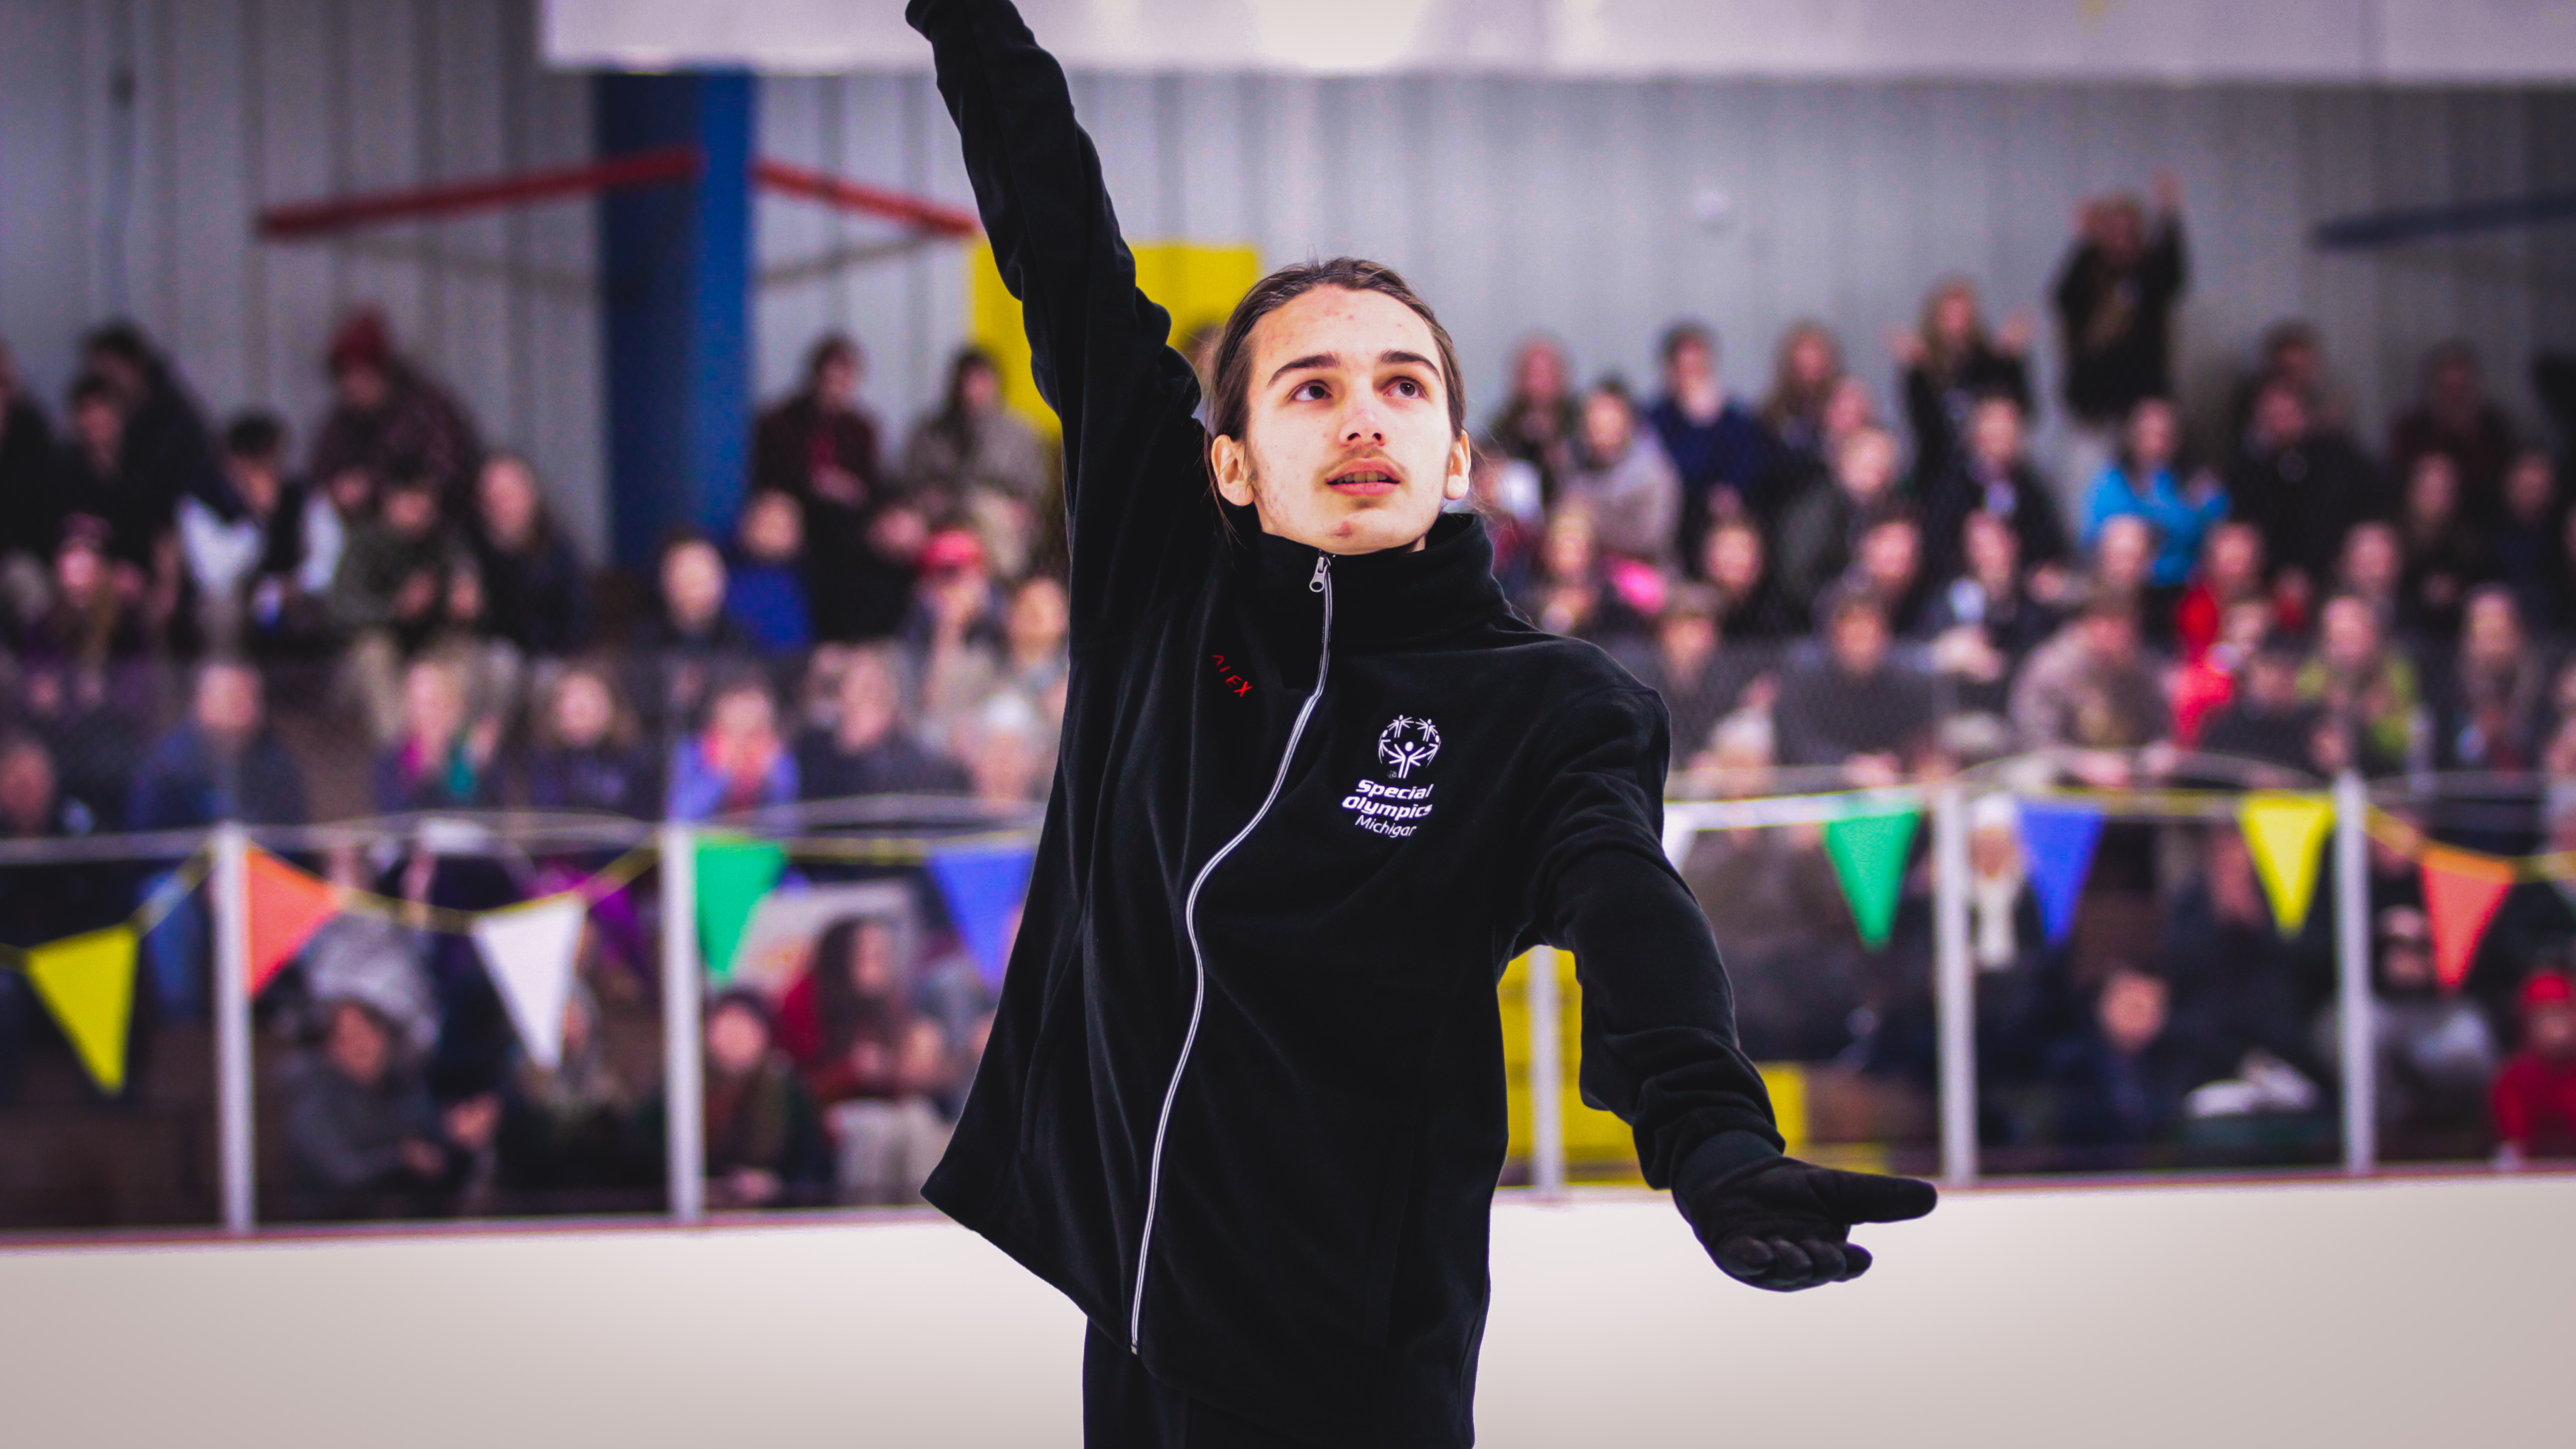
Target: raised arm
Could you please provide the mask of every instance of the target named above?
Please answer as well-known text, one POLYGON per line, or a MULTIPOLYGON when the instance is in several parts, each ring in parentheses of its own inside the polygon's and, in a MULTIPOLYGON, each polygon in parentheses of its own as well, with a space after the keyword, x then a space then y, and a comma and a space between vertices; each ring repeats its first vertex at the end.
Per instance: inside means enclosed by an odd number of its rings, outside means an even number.
POLYGON ((1022 304, 1037 386, 1062 420, 1071 547, 1073 624, 1077 634, 1110 626, 1157 595, 1165 583, 1198 576, 1215 537, 1216 506, 1205 484, 1205 434, 1194 417, 1198 385, 1186 360, 1168 346, 1169 316, 1137 289, 1133 259, 1122 241, 1096 152, 1077 122, 1063 69, 1039 45, 1009 0, 911 0, 906 19, 932 41, 938 86, 960 132, 966 167, 1002 279, 1022 304))
POLYGON ((1663 853, 1659 833, 1669 729, 1661 702, 1641 690, 1598 695, 1560 725, 1559 768, 1539 808, 1540 851, 1531 884, 1544 939, 1573 950, 1582 989, 1582 1095, 1629 1122, 1648 1183, 1673 1189, 1677 1205, 1721 1269, 1752 1286, 1787 1291, 1855 1277, 1871 1258, 1847 1239, 1851 1224, 1921 1216, 1934 1204, 1929 1184, 1822 1169, 1785 1157, 1762 1078, 1738 1045, 1731 992, 1708 920, 1663 853))

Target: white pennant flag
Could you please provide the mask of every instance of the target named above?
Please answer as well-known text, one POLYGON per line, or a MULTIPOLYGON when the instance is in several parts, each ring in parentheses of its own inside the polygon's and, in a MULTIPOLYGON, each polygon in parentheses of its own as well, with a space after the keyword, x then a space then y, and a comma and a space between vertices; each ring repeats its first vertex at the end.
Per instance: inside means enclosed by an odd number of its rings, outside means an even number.
POLYGON ((587 901, 575 893, 477 916, 471 931, 530 1058, 549 1073, 559 1067, 563 1047, 563 1019, 572 984, 587 901))

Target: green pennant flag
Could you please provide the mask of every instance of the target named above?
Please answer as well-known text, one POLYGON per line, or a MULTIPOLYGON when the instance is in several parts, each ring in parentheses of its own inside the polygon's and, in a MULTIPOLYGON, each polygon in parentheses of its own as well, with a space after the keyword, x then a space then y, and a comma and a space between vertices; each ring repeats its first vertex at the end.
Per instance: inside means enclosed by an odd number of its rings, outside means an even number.
POLYGON ((718 840, 699 843, 695 855, 697 913, 704 972, 718 984, 730 979, 737 949, 758 904, 775 886, 787 863, 784 849, 766 842, 742 840, 718 840))
POLYGON ((1850 816, 1824 824, 1824 844, 1865 945, 1873 951, 1883 948, 1891 931, 1911 845, 1922 813, 1916 807, 1891 812, 1850 816))

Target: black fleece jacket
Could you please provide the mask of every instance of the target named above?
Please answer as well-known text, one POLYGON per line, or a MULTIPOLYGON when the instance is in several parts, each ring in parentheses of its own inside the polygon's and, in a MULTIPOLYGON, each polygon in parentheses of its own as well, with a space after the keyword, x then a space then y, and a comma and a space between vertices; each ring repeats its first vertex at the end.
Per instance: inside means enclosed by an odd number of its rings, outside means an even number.
POLYGON ((1496 979, 1512 955, 1543 941, 1573 950, 1584 986, 1582 1087, 1630 1122, 1649 1181, 1779 1148, 1762 1082, 1736 1044, 1731 998, 1708 923, 1659 846, 1668 729, 1661 701, 1590 645, 1533 631, 1507 614, 1481 523, 1444 515, 1423 550, 1336 557, 1260 532, 1254 516, 1212 500, 1191 367, 1166 345, 1168 316, 1143 296, 1064 78, 1006 0, 914 0, 1003 279, 1023 304, 1038 384, 1063 421, 1071 537, 1072 665, 1059 766, 991 1044, 929 1198, 1065 1292, 1169 1386, 1286 1433, 1338 1444, 1465 1445, 1486 1297, 1487 1214, 1507 1144, 1496 979))

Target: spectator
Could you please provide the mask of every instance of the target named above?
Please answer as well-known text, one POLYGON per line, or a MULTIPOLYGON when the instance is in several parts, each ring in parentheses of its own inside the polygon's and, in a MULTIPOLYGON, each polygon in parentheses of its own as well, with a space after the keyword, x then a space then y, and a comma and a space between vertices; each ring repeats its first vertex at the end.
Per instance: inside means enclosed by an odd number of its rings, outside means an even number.
POLYGON ((2011 719, 2023 750, 2076 752, 2068 767, 2076 777, 2099 788, 2124 788, 2132 782, 2131 755, 2168 740, 2170 719, 2159 675, 2142 653, 2137 612, 2126 601, 2114 598, 2095 601, 2030 656, 2011 692, 2011 719))
POLYGON ((893 928, 881 917, 851 916, 830 924, 816 942, 809 970, 780 1001, 779 1039, 799 1065, 835 1140, 839 1160, 838 1185, 841 1202, 857 1205, 906 1205, 920 1202, 920 1190, 949 1138, 933 1099, 948 1085, 951 1063, 940 1024, 918 1010, 893 928))
POLYGON ((2399 586, 2398 622, 2401 629, 2427 639, 2451 639, 2459 633, 2462 603, 2469 589, 2491 577, 2492 570, 2482 535, 2461 512, 2459 469, 2447 455, 2431 452, 2419 454, 2407 476, 2402 527, 2405 563, 2399 586))
POLYGON ((1669 592, 1658 620, 1653 651, 1638 662, 1637 677, 1663 697, 1669 717, 1673 774, 1683 774, 1691 757, 1707 747, 1717 721, 1735 708, 1754 671, 1744 651, 1721 651, 1717 600, 1706 586, 1684 585, 1669 592))
POLYGON ((1965 570, 1932 595, 1924 629, 1933 642, 1931 656, 1935 668, 1951 679, 1957 709, 2001 717, 2007 711, 2011 684, 2026 657, 2057 631, 2057 611, 2033 597, 2019 560, 2020 534, 1996 515, 1980 510, 1969 514, 1962 525, 1965 570))
POLYGON ((1892 499, 1897 478, 1898 450, 1893 436, 1876 426, 1867 426, 1844 438, 1837 449, 1831 483, 1812 485, 1804 496, 1791 503, 1778 526, 1777 575, 1791 606, 1803 613, 1814 611, 1819 596, 1848 567, 1857 538, 1892 499))
POLYGON ((1597 547, 1616 558, 1669 570, 1677 558, 1682 492, 1678 474, 1651 431, 1641 436, 1633 403, 1623 382, 1614 377, 1599 383, 1583 400, 1576 464, 1560 481, 1558 507, 1582 507, 1594 515, 1597 547))
POLYGON ((556 677, 549 696, 536 715, 535 742, 526 766, 528 803, 538 809, 599 810, 640 819, 656 818, 662 795, 653 757, 638 745, 635 720, 619 703, 607 671, 593 665, 574 665, 556 677))
POLYGON ((1962 458, 1971 411, 1985 398, 2008 399, 2025 419, 2034 405, 2025 358, 2030 332, 2026 320, 2016 317, 1989 335, 1973 282, 1956 275, 1937 283, 1924 299, 1918 331, 1897 333, 1893 346, 1900 366, 1900 382, 1918 473, 1937 479, 1962 458))
POLYGON ((1782 680, 1775 715, 1780 758, 1789 765, 1838 766, 1855 786, 1874 787, 1896 783, 1918 767, 1928 752, 1937 720, 1928 683, 1890 658, 1890 628, 1880 603, 1863 589, 1847 589, 1830 596, 1822 613, 1823 653, 1792 662, 1782 680))
POLYGON ((325 595, 332 578, 323 560, 335 563, 343 543, 340 517, 325 498, 285 472, 285 433, 274 414, 243 413, 226 430, 223 449, 227 497, 238 513, 231 518, 198 498, 182 499, 177 517, 182 549, 198 597, 200 628, 216 649, 249 649, 271 656, 304 655, 328 646, 331 626, 325 595))
POLYGON ((497 780, 491 767, 499 733, 497 720, 471 720, 465 682, 455 665, 437 658, 415 661, 404 674, 400 728, 392 744, 379 755, 373 780, 376 806, 382 812, 483 808, 498 804, 497 780))
POLYGON ((588 585, 581 559, 548 510, 533 466, 516 454, 496 451, 484 461, 475 484, 475 506, 464 533, 479 577, 490 632, 528 659, 557 659, 579 650, 588 638, 588 585))
POLYGON ((576 978, 564 1002, 559 1063, 549 1070, 523 1054, 502 1097, 502 1110, 495 1141, 499 1185, 526 1206, 542 1211, 604 1210, 643 1205, 635 1200, 656 1186, 657 1144, 642 1141, 634 1095, 611 1061, 599 1024, 599 1007, 587 987, 576 978))
POLYGON ((285 1135, 290 1159, 312 1215, 332 1219, 443 1216, 454 1209, 470 1157, 490 1142, 498 1107, 488 1098, 461 1103, 442 1114, 415 1068, 397 1057, 393 1030, 377 1009, 362 1001, 345 999, 328 1003, 322 1048, 294 1063, 286 1081, 285 1135))
POLYGON ((2199 1056, 2196 1075, 2204 1081, 2234 1080, 2258 1089, 2237 1094, 2240 1104, 2303 1109, 2321 1098, 2315 1085, 2325 1073, 2309 1048, 2308 1015, 2333 980, 2330 963, 2304 955, 2297 940, 2285 940, 2275 925, 2242 832, 2231 824, 2208 832, 2203 839, 2202 870, 2174 898, 2164 923, 2162 956, 2172 987, 2173 1014, 2181 1040, 2199 1056))
POLYGON ((1509 598, 1524 594, 1543 514, 1537 470, 1530 464, 1504 458, 1480 443, 1473 452, 1469 498, 1445 505, 1445 511, 1470 511, 1479 515, 1493 551, 1493 574, 1509 598))
POLYGON ((101 375, 87 373, 76 381, 69 396, 69 434, 58 456, 48 548, 59 541, 66 523, 75 518, 93 520, 97 540, 124 580, 120 587, 137 596, 165 581, 157 570, 162 542, 174 522, 174 495, 146 473, 142 462, 128 450, 124 405, 114 385, 101 375))
POLYGON ((704 1164, 710 1205, 723 1210, 813 1205, 828 1199, 832 1158, 812 1101, 785 1054, 774 1048, 771 1013, 756 992, 738 988, 720 995, 708 1004, 705 1026, 704 1164))
POLYGON ((2339 591, 2364 601, 2384 633, 2393 633, 2398 627, 2402 609, 2403 551, 2397 526, 2379 519, 2357 523, 2346 535, 2336 569, 2335 583, 2339 591))
POLYGON ((1804 631, 1804 622, 1783 595, 1768 566, 1768 546, 1758 525, 1748 517, 1719 520, 1703 538, 1700 573, 1708 582, 1723 636, 1734 645, 1771 645, 1804 631))
POLYGON ((2464 609, 2465 620, 2439 720, 2436 751, 2443 768, 2500 773, 2520 773, 2538 768, 2547 725, 2544 663, 2535 657, 2513 594, 2505 586, 2489 584, 2470 591, 2464 609))
POLYGON ((2174 634, 2184 663, 2198 663, 2218 638, 2227 611, 2253 602, 2270 606, 2263 587, 2262 536, 2252 525, 2230 520, 2213 527, 2204 535, 2200 566, 2184 589, 2174 609, 2174 634))
POLYGON ((400 476, 384 489, 379 516, 353 529, 329 589, 330 613, 337 628, 351 640, 342 663, 347 691, 362 705, 376 739, 389 742, 401 729, 405 666, 425 649, 444 621, 451 571, 461 561, 441 520, 437 481, 426 474, 400 476))
POLYGON ((1678 474, 1681 489, 1680 554, 1696 568, 1704 555, 1703 541, 1713 521, 1738 515, 1759 502, 1755 493, 1769 470, 1767 437, 1755 416, 1727 393, 1720 370, 1716 333, 1700 323, 1680 323, 1665 332, 1660 348, 1665 392, 1646 412, 1646 420, 1678 474))
POLYGON ((900 722, 900 686, 895 658, 885 646, 863 646, 852 653, 838 676, 836 707, 829 729, 809 730, 797 745, 798 776, 806 800, 833 800, 880 794, 966 794, 973 785, 962 765, 925 748, 900 722))
POLYGON ((1553 509, 1561 482, 1575 464, 1574 452, 1581 429, 1580 408, 1571 391, 1571 369, 1560 344, 1544 335, 1525 338, 1514 351, 1510 371, 1512 390, 1487 427, 1486 445, 1506 458, 1528 463, 1538 469, 1543 504, 1553 509))
POLYGON ((2045 1071, 2055 1110, 2056 1140, 2077 1163, 2089 1166, 2131 1165, 2140 1161, 2139 1149, 2166 1142, 2181 1121, 2184 1093, 2195 1084, 2190 1050, 2170 1031, 2170 991, 2165 979, 2123 961, 2110 968, 2097 994, 2089 1030, 2056 1046, 2045 1071))
POLYGON ((2193 744, 2206 753, 2252 760, 2286 772, 2332 774, 2333 754, 2321 758, 2316 749, 2324 712, 2300 694, 2301 655, 2285 641, 2267 640, 2242 664, 2227 701, 2206 717, 2193 744))
POLYGON ((1541 535, 1537 563, 1524 595, 1514 603, 1523 617, 1548 632, 1601 642, 1633 639, 1645 633, 1644 621, 1613 585, 1595 550, 1595 525, 1590 513, 1576 507, 1552 512, 1541 535))
POLYGON ((1003 404, 1000 376, 990 353, 970 344, 954 357, 941 407, 918 420, 904 449, 903 485, 919 507, 933 516, 967 518, 1006 574, 1017 575, 1029 566, 1029 545, 1049 483, 1047 450, 1035 432, 1003 404))
POLYGON ((52 595, 43 613, 29 623, 18 639, 18 715, 41 735, 61 766, 67 789, 79 797, 114 807, 123 801, 131 773, 146 744, 158 704, 158 671, 152 663, 153 641, 139 605, 117 586, 101 548, 101 532, 95 520, 73 520, 56 553, 52 595))
POLYGON ((2076 242, 2060 269, 2052 294, 2065 348, 2065 398, 2078 426, 2108 432, 2148 398, 2173 396, 2171 317, 2187 280, 2179 184, 2169 172, 2155 178, 2155 216, 2131 194, 2088 199, 2079 213, 2076 242))
POLYGON ((0 597, 23 601, 35 591, 53 545, 55 440, 47 417, 19 375, 4 345, 0 345, 0 570, 0 597))
POLYGON ((1898 499, 1867 524, 1859 537, 1845 582, 1868 592, 1879 602, 1893 630, 1903 639, 1927 638, 1934 581, 1924 567, 1922 529, 1908 500, 1898 499))
POLYGON ((2462 512, 2480 525, 2499 517, 2502 479, 2516 452, 2516 431, 2508 416, 2485 396, 2478 360, 2466 342, 2444 343, 2428 351, 2423 367, 2423 392, 2416 404, 2392 421, 2388 445, 2389 465, 2402 476, 2411 475, 2418 459, 2430 452, 2450 457, 2458 471, 2462 512))
POLYGON ((1045 801, 1050 788, 1054 741, 1036 710, 1017 694, 996 694, 957 731, 956 747, 970 777, 976 801, 992 807, 1018 808, 1045 801))
POLYGON ((767 684, 755 677, 742 677, 714 689, 702 731, 678 744, 669 773, 668 818, 694 821, 793 803, 799 795, 797 764, 780 739, 775 701, 767 684))
MULTIPOLYGON (((2499 1054, 2488 1022, 2472 1000, 2442 991, 2436 982, 2429 924, 2424 911, 2411 905, 2391 905, 2378 911, 2370 1038, 2376 1059, 2376 1112, 2384 1150, 2408 1156, 2473 1152, 2483 1132, 2483 1099, 2497 1071, 2499 1054)), ((2320 1055, 2331 1064, 2340 1065, 2340 1004, 2330 1003, 2321 1013, 2313 1035, 2320 1055)))
POLYGON ((2535 971, 2525 982, 2517 1002, 2523 1042, 2496 1076, 2491 1095, 2499 1162, 2514 1167, 2531 1160, 2576 1157, 2576 992, 2564 971, 2535 971))
POLYGON ((2566 629, 2570 619, 2562 618, 2559 601, 2565 594, 2559 568, 2559 545, 2566 532, 2566 508, 2559 494, 2556 470, 2546 451, 2529 449, 2517 454, 2502 483, 2501 517, 2489 528, 2485 539, 2496 577, 2513 590, 2526 620, 2545 628, 2566 629))
POLYGON ((159 513, 166 515, 180 496, 192 495, 212 502, 223 490, 211 432, 203 412, 169 362, 136 325, 121 320, 92 331, 83 341, 83 372, 106 380, 114 392, 116 409, 124 423, 119 451, 159 513))
POLYGON ((2195 471, 2186 482, 2178 476, 2179 425, 2172 404, 2159 396, 2141 400, 2131 411, 2116 461, 2096 479, 2087 497, 2084 544, 2094 548, 2106 523, 2117 517, 2137 516, 2153 526, 2160 542, 2153 569, 2153 584, 2161 589, 2179 588, 2190 576, 2208 530, 2229 513, 2230 497, 2206 471, 2195 471))
POLYGON ((629 696, 643 702, 648 730, 680 728, 704 706, 713 676, 739 667, 757 652, 752 635, 724 606, 728 587, 727 568, 715 545, 700 535, 675 534, 663 544, 659 564, 659 612, 640 636, 633 664, 643 675, 629 696))
POLYGON ((818 634, 834 641, 862 637, 868 632, 866 577, 847 565, 868 540, 871 524, 892 502, 881 469, 877 424, 859 402, 858 391, 865 374, 865 358, 856 341, 836 333, 819 339, 809 353, 801 391, 760 416, 754 440, 753 490, 784 491, 802 503, 808 552, 808 596, 818 634))
POLYGON ((1777 448, 1819 460, 1830 460, 1833 455, 1825 417, 1828 401, 1845 375, 1839 342, 1822 324, 1810 320, 1792 323, 1783 334, 1776 353, 1772 385, 1761 406, 1760 418, 1777 448))
POLYGON ((2386 645, 2383 629, 2365 601, 2351 595, 2338 595, 2321 610, 2318 653, 2300 674, 2300 697, 2319 704, 2341 740, 2341 757, 2373 775, 2393 772, 2414 764, 2420 691, 2412 662, 2386 645))
POLYGON ((2303 320, 2289 319, 2267 326, 2258 344, 2256 368, 2236 388, 2230 401, 2226 435, 2231 445, 2242 439, 2250 428, 2261 392, 2277 382, 2297 389, 2320 431, 2349 435, 2354 412, 2348 392, 2328 372, 2320 339, 2313 326, 2303 320))
POLYGON ((1918 453, 1917 475, 1926 482, 1918 491, 1925 500, 1925 527, 1935 546, 1931 569, 1943 578, 1959 571, 1962 561, 1958 553, 1965 518, 1980 510, 2008 523, 2017 534, 2019 559, 2034 572, 2036 588, 2045 595, 2062 590, 2064 569, 2072 550, 2055 491, 2025 455, 2022 407, 2010 394, 1997 393, 1976 400, 1965 415, 1963 445, 1946 465, 1928 465, 1918 453))
POLYGON ((2227 485, 2235 515, 2253 523, 2264 535, 2267 552, 2281 583, 2303 608, 2334 560, 2347 531, 2359 521, 2388 515, 2377 472, 2345 438, 2313 430, 2306 403, 2297 387, 2284 383, 2267 388, 2258 398, 2254 420, 2244 446, 2228 474, 2227 485))
POLYGON ((469 511, 482 452, 474 427, 462 406, 395 350, 382 313, 363 307, 348 316, 331 342, 326 363, 334 394, 333 405, 316 434, 308 475, 328 482, 352 471, 366 474, 381 486, 397 479, 420 479, 448 517, 462 519, 469 511))
POLYGON ((218 660, 202 665, 197 674, 189 717, 163 736, 135 776, 125 824, 140 831, 197 828, 228 820, 257 825, 301 825, 308 818, 302 770, 265 718, 260 676, 247 664, 218 660))
POLYGON ((804 579, 803 511, 793 496, 783 492, 765 491, 754 494, 741 513, 736 551, 728 569, 724 613, 740 622, 760 652, 774 655, 800 653, 814 642, 804 579))
POLYGON ((1833 385, 1824 402, 1821 446, 1814 452, 1772 447, 1769 467, 1755 494, 1756 513, 1769 524, 1782 520, 1800 500, 1829 483, 1845 440, 1876 425, 1875 406, 1864 383, 1846 374, 1833 385))

